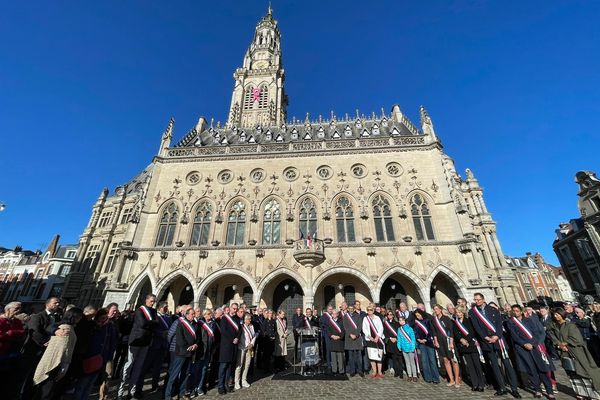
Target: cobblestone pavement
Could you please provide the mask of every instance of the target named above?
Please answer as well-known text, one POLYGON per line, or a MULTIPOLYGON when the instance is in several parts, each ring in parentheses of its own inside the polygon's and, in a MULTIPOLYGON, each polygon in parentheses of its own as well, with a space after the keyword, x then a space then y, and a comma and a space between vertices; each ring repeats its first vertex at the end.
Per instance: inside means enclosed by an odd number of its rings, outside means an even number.
MULTIPOLYGON (((467 385, 463 385, 459 388, 451 387, 446 387, 444 383, 437 385, 428 384, 423 382, 408 382, 388 375, 383 379, 360 378, 358 375, 347 380, 295 380, 275 379, 270 375, 251 381, 251 387, 239 390, 223 396, 219 395, 216 389, 210 390, 206 395, 195 399, 219 397, 232 400, 237 399, 251 400, 268 399, 320 400, 325 399, 342 399, 350 396, 357 399, 367 399, 371 400, 386 399, 452 400, 473 399, 499 399, 493 395, 494 390, 490 389, 482 393, 473 393, 467 385)), ((574 395, 571 389, 569 381, 563 370, 559 367, 556 373, 559 393, 556 394, 557 399, 573 399, 574 395)), ((145 388, 144 400, 157 400, 162 398, 161 393, 146 394, 150 388, 148 384, 145 388)), ((115 392, 118 381, 114 380, 111 386, 111 400, 117 396, 115 392)), ((533 394, 520 389, 523 399, 533 398, 533 394)), ((97 392, 90 399, 98 399, 97 392)), ((505 399, 513 399, 508 395, 500 398, 505 399)))

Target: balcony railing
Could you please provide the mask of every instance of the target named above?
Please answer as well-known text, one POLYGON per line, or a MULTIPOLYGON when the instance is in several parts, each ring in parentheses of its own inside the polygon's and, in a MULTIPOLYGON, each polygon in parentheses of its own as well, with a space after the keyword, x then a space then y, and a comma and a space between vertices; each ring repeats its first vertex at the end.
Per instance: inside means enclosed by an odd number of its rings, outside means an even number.
POLYGON ((293 253, 295 260, 304 266, 311 267, 317 266, 325 260, 324 245, 323 240, 317 239, 310 240, 304 239, 294 241, 294 253, 293 253))

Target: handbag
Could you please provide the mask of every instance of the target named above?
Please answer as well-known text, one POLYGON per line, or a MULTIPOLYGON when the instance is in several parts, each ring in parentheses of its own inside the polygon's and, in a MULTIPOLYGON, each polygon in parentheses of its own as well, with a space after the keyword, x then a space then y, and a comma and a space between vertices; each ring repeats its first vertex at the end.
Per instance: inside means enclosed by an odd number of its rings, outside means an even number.
POLYGON ((561 359, 561 364, 563 368, 566 372, 576 373, 576 369, 575 358, 569 349, 567 352, 568 356, 562 356, 561 359))
POLYGON ((368 359, 374 361, 381 361, 382 359, 383 354, 383 350, 376 348, 368 347, 367 350, 368 359))
POLYGON ((103 358, 101 354, 97 354, 97 355, 92 356, 85 359, 83 361, 82 369, 85 374, 91 374, 96 372, 102 368, 103 362, 103 358))

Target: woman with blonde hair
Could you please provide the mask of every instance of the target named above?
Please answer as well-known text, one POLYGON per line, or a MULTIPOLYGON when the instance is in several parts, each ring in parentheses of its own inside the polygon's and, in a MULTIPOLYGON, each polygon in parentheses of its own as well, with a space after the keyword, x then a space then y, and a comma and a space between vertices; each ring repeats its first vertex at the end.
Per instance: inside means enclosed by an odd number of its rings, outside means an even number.
POLYGON ((367 308, 367 317, 363 318, 362 330, 365 337, 368 357, 371 363, 371 378, 383 378, 384 376, 382 370, 382 361, 385 344, 384 343, 385 336, 383 330, 383 325, 381 319, 373 313, 375 309, 373 304, 369 304, 367 308))

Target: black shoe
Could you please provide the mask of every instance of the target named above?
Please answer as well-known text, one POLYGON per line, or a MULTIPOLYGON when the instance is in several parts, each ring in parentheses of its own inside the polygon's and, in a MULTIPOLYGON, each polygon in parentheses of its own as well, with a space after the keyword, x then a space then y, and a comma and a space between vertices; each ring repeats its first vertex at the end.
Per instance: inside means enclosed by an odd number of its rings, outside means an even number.
POLYGON ((477 391, 478 388, 476 387, 471 387, 471 391, 477 391))
POLYGON ((494 393, 494 396, 503 396, 507 394, 507 391, 505 390, 499 390, 494 393))
POLYGON ((225 395, 227 394, 226 390, 220 389, 218 391, 219 396, 220 395, 225 395))
POLYGON ((519 390, 513 390, 512 392, 511 390, 511 395, 515 398, 519 399, 522 398, 522 397, 518 391, 519 390))
POLYGON ((478 387, 477 390, 479 392, 484 392, 484 388, 482 387, 478 387))
POLYGON ((361 378, 364 378, 365 376, 366 375, 362 372, 360 372, 358 373, 361 378))
POLYGON ((354 377, 356 374, 357 373, 352 373, 351 372, 350 377, 354 377))

